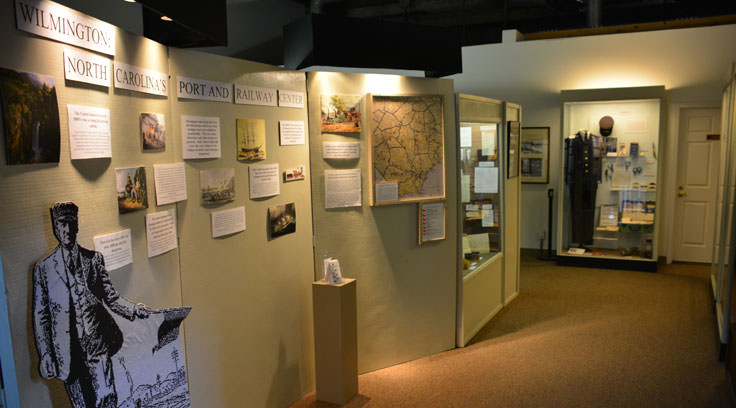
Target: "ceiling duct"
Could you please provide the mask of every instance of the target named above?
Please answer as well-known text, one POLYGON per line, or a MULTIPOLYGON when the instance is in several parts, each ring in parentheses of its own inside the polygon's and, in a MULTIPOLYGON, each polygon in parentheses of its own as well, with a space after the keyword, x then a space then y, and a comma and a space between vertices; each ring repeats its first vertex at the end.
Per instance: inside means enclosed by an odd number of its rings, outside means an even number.
POLYGON ((227 45, 227 17, 226 0, 208 0, 204 6, 202 1, 192 0, 137 0, 142 6, 144 36, 166 45, 183 48, 227 45), (160 18, 164 15, 173 21, 165 21, 160 18))
POLYGON ((322 66, 416 70, 423 71, 427 77, 440 77, 462 72, 461 43, 461 33, 459 28, 447 28, 365 19, 350 18, 312 13, 284 27, 284 66, 293 69, 301 69, 311 66, 322 66))

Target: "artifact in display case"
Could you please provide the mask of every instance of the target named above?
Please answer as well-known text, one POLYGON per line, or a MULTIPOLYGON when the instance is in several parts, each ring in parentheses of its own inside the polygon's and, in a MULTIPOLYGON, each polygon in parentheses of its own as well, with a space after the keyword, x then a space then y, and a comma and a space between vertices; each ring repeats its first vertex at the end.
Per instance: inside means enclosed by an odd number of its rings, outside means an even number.
POLYGON ((499 125, 494 123, 482 123, 460 122, 460 160, 462 235, 464 266, 464 272, 468 273, 484 263, 501 250, 500 210, 501 206, 499 186, 503 176, 499 153, 499 125))
POLYGON ((656 270, 656 205, 658 197, 659 162, 656 157, 660 142, 661 98, 664 92, 664 87, 646 87, 598 90, 563 91, 563 115, 562 132, 564 139, 562 166, 564 176, 561 181, 559 202, 558 259, 559 264, 647 270, 656 270))

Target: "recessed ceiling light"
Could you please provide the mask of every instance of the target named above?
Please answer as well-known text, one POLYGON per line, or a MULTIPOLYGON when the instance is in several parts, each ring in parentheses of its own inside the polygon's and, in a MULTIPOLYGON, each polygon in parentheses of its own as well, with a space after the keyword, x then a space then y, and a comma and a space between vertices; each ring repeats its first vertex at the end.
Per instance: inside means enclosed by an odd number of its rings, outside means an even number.
POLYGON ((134 3, 137 1, 135 0, 123 0, 126 2, 130 3, 134 3))
POLYGON ((169 22, 173 21, 170 17, 166 16, 161 16, 161 20, 169 22))

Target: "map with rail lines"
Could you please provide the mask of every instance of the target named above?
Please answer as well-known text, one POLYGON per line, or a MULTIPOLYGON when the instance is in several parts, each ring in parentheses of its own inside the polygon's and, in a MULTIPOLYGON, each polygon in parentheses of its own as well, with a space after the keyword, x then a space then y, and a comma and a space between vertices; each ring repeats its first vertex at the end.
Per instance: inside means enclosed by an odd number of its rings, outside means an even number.
POLYGON ((371 112, 371 142, 373 171, 376 183, 387 182, 398 182, 398 201, 417 201, 434 198, 444 198, 444 185, 443 103, 441 95, 423 95, 421 96, 373 96, 371 112))

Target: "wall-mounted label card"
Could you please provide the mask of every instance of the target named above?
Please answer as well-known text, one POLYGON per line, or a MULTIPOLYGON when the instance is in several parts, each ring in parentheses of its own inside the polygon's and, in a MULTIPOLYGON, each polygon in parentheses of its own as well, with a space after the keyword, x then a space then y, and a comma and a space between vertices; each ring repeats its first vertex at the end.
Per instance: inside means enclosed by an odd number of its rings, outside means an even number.
POLYGON ((215 238, 236 233, 246 230, 245 206, 241 206, 236 208, 220 211, 212 212, 211 215, 212 237, 215 238))
POLYGON ((296 91, 278 90, 279 104, 280 107, 285 107, 304 108, 305 93, 296 91))
POLYGON ((421 206, 422 211, 421 218, 422 224, 421 228, 422 232, 422 241, 429 241, 443 239, 445 238, 445 202, 435 202, 433 203, 423 203, 421 206))
POLYGON ((183 99, 191 99, 233 103, 232 83, 227 83, 177 76, 177 97, 183 99))
POLYGON ((472 128, 470 127, 461 127, 460 130, 460 147, 472 147, 472 128))
POLYGON ((490 167, 480 166, 475 168, 475 193, 498 193, 498 167, 490 167))
POLYGON ((99 52, 113 56, 115 55, 116 28, 111 24, 99 20, 57 3, 43 0, 15 0, 16 23, 18 29, 47 38, 99 52))
POLYGON ((323 142, 323 159, 355 159, 360 157, 360 142, 323 142))
POLYGON ((65 78, 67 80, 80 82, 109 87, 110 85, 110 59, 102 57, 95 54, 78 51, 71 49, 65 49, 63 54, 65 78))
POLYGON ((483 204, 481 208, 482 220, 482 227, 494 227, 494 215, 493 206, 490 204, 483 204))
POLYGON ((398 201, 398 182, 377 182, 374 187, 375 195, 375 201, 377 202, 398 201))
POLYGON ((159 206, 185 200, 187 200, 185 168, 184 163, 174 163, 172 164, 154 164, 155 189, 157 206, 159 206))
POLYGON ((131 238, 131 229, 125 230, 109 234, 97 235, 94 238, 95 251, 102 253, 105 265, 107 271, 118 269, 133 262, 133 256, 131 238))
POLYGON ((331 208, 362 206, 362 197, 361 174, 360 169, 351 169, 349 170, 327 170, 324 172, 325 178, 325 208, 331 208))
POLYGON ((280 145, 284 146, 289 145, 305 145, 305 125, 304 121, 279 121, 280 129, 280 145))
POLYGON ((235 104, 243 104, 267 106, 277 106, 277 89, 255 87, 235 84, 235 104))
POLYGON ((174 208, 166 211, 146 214, 146 229, 148 253, 149 258, 162 254, 177 248, 176 212, 174 208))
POLYGON ((268 164, 266 165, 253 165, 249 167, 250 195, 250 199, 272 196, 280 194, 280 183, 279 164, 268 164))
POLYGON ((69 124, 69 141, 72 160, 99 158, 107 158, 111 157, 111 144, 110 113, 109 109, 84 106, 72 105, 67 105, 69 124))
POLYGON ((168 96, 168 74, 138 67, 115 61, 114 66, 114 87, 136 91, 149 94, 164 96, 168 96))
POLYGON ((221 158, 220 117, 211 117, 189 116, 182 115, 181 119, 183 159, 221 158))

